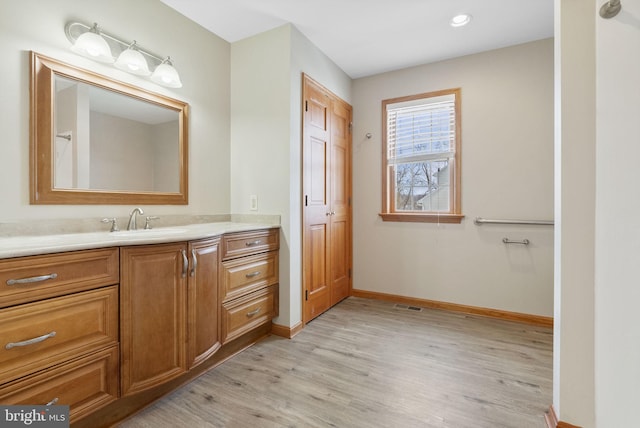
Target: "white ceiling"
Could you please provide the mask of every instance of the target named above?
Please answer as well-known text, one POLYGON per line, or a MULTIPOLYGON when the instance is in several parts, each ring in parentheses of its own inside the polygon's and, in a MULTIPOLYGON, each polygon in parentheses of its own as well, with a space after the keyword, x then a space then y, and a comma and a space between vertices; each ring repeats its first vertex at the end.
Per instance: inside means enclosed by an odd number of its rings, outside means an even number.
POLYGON ((165 0, 161 1, 231 43, 290 22, 351 77, 356 78, 407 67, 546 38, 553 36, 553 0, 165 0), (474 18, 466 27, 454 28, 449 25, 450 18, 459 13, 470 13, 474 18))

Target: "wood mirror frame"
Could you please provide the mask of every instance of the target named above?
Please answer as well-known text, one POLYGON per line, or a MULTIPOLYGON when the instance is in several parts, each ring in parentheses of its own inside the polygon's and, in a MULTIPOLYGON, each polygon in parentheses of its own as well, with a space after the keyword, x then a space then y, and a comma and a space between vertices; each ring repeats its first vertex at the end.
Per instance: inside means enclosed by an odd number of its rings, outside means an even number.
POLYGON ((30 204, 121 204, 180 205, 188 204, 188 104, 156 93, 114 80, 108 77, 70 65, 36 53, 31 51, 30 73, 30 204), (174 192, 80 189, 56 188, 54 184, 54 156, 53 152, 54 132, 55 80, 56 76, 74 80, 176 111, 179 118, 178 147, 179 167, 178 171, 179 181, 179 190, 174 192))

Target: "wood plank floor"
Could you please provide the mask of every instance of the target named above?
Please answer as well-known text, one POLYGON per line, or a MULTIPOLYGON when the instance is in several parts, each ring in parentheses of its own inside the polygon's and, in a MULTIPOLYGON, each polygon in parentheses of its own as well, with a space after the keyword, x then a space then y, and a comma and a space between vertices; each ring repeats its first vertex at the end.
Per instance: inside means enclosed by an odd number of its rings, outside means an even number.
POLYGON ((385 428, 430 427, 472 428, 487 427, 544 428, 544 413, 552 401, 552 329, 436 310, 425 309, 420 312, 397 308, 391 303, 351 297, 310 323, 294 338, 289 340, 272 336, 250 348, 121 424, 122 428, 205 427, 377 427, 385 428))

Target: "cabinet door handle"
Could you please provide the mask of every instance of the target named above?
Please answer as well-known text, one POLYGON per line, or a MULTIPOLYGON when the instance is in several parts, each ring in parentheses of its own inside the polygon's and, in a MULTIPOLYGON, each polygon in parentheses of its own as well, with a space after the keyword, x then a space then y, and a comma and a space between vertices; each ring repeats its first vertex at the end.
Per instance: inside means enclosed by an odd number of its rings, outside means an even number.
POLYGON ((6 285, 26 284, 40 282, 48 280, 57 278, 58 275, 55 273, 45 275, 32 277, 19 279, 10 279, 6 281, 6 285))
POLYGON ((186 250, 182 250, 183 263, 182 278, 184 278, 187 276, 188 266, 189 262, 188 261, 186 250))
POLYGON ((191 253, 193 262, 191 271, 190 272, 190 276, 194 277, 198 262, 197 260, 197 256, 196 253, 194 249, 192 249, 191 253))
POLYGON ((256 241, 246 242, 245 245, 249 247, 254 246, 261 244, 261 240, 254 240, 256 241))
POLYGON ((45 404, 45 406, 49 406, 54 405, 59 401, 59 398, 57 397, 55 398, 49 402, 45 404))
POLYGON ((248 273, 244 276, 247 278, 252 278, 257 276, 261 274, 261 272, 259 271, 254 271, 256 272, 248 273))
POLYGON ((9 350, 15 347, 21 347, 30 345, 45 341, 46 340, 55 336, 57 332, 53 331, 49 333, 38 337, 23 341, 19 342, 10 342, 5 345, 5 349, 9 350))
POLYGON ((246 316, 250 318, 256 315, 260 312, 261 308, 262 307, 258 307, 258 308, 252 311, 247 313, 246 316))

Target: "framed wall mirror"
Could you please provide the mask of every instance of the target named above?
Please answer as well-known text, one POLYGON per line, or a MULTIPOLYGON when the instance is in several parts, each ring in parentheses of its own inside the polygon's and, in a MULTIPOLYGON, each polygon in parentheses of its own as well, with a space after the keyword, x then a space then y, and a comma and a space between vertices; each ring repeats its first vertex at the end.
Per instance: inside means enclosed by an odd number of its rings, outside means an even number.
POLYGON ((186 103, 99 75, 32 52, 31 57, 30 180, 30 203, 38 204, 188 204, 188 107, 186 103))

